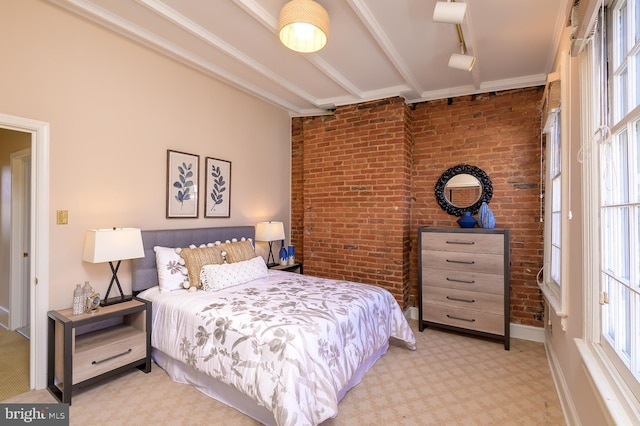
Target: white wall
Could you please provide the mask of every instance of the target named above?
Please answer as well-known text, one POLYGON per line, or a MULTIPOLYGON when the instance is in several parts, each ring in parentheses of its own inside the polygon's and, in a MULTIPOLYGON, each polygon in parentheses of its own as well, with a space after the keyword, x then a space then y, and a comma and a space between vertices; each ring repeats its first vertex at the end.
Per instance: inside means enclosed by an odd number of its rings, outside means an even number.
MULTIPOLYGON (((139 227, 143 229, 187 228, 211 226, 252 225, 261 220, 283 220, 288 228, 290 217, 290 185, 281 182, 290 182, 290 120, 288 113, 227 86, 97 26, 45 1, 34 0, 2 1, 0 49, 3 56, 0 71, 0 112, 47 122, 51 124, 50 186, 50 309, 69 308, 75 283, 90 280, 98 292, 105 293, 110 275, 108 264, 83 264, 81 256, 85 232, 89 228, 118 227, 139 227), (166 154, 167 148, 200 155, 201 171, 206 156, 232 161, 231 196, 231 217, 227 219, 203 219, 201 198, 198 219, 165 219, 166 154), (56 225, 56 210, 69 210, 69 225, 56 225)), ((130 262, 123 262, 119 275, 126 293, 130 291, 130 262)))

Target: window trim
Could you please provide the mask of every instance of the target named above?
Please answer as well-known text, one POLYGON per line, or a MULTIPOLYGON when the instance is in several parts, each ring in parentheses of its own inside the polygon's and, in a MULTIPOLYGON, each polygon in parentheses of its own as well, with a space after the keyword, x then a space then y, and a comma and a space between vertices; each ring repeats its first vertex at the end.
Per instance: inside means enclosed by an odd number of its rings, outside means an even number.
MULTIPOLYGON (((552 114, 559 114, 560 130, 560 150, 561 162, 560 166, 561 198, 561 221, 560 226, 561 234, 560 241, 561 259, 567 259, 570 251, 570 242, 568 231, 571 217, 570 200, 571 195, 570 188, 570 119, 571 106, 569 100, 571 83, 569 77, 570 57, 569 52, 562 51, 559 56, 560 104, 559 112, 549 112, 549 117, 544 117, 548 121, 552 114)), ((551 277, 551 208, 552 198, 549 194, 552 189, 552 182, 549 175, 550 145, 550 134, 552 127, 547 124, 543 132, 547 134, 547 147, 544 154, 547 161, 547 165, 544 175, 545 188, 544 203, 544 245, 542 282, 538 283, 544 297, 556 316, 560 319, 560 324, 563 331, 567 329, 568 307, 568 291, 570 287, 569 268, 568 262, 560 261, 560 286, 551 277)))

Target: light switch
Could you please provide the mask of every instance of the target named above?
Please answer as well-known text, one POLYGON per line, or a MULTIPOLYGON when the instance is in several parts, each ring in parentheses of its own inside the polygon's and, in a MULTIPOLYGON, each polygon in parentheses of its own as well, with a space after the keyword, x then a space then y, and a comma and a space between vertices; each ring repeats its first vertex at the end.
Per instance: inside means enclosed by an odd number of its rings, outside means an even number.
POLYGON ((68 211, 66 210, 58 210, 57 213, 57 224, 60 225, 64 224, 68 224, 68 211))

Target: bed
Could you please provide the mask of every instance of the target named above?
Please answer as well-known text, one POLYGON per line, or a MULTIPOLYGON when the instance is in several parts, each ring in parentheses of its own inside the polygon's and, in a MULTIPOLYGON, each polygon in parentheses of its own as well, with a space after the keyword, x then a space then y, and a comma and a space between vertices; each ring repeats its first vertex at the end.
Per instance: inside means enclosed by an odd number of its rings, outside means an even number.
MULTIPOLYGON (((232 227, 149 231, 142 232, 145 257, 133 262, 132 287, 137 296, 152 301, 152 355, 154 360, 175 382, 191 384, 204 393, 240 411, 264 424, 275 425, 315 425, 337 415, 339 402, 350 388, 358 384, 369 369, 388 349, 390 339, 395 339, 411 350, 415 349, 415 337, 397 302, 389 292, 378 287, 351 282, 332 280, 267 269, 262 258, 237 261, 231 258, 228 264, 202 267, 199 272, 208 291, 179 288, 169 291, 158 285, 164 279, 156 261, 155 247, 176 248, 230 241, 253 241, 253 226, 232 227), (228 285, 214 287, 217 277, 234 277, 228 285), (235 281, 236 273, 226 273, 231 270, 248 275, 235 281)), ((159 264, 166 261, 158 257, 159 264)))

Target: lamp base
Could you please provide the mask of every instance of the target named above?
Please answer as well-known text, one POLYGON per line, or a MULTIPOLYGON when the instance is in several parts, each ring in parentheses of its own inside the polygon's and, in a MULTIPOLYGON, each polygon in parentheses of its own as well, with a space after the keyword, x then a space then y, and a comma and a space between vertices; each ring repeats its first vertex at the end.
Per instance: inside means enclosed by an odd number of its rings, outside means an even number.
POLYGON ((132 300, 132 295, 122 295, 124 296, 119 296, 103 299, 100 304, 100 306, 107 306, 125 302, 132 300))

